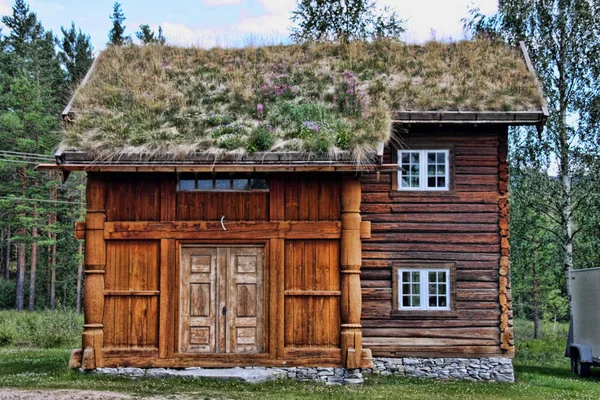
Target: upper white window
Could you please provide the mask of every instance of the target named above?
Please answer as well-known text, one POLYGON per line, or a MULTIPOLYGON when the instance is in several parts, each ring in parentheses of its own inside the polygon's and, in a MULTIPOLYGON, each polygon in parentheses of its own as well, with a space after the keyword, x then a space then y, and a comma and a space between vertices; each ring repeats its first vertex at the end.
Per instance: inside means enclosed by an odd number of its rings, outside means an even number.
POLYGON ((449 150, 399 150, 398 155, 399 165, 402 169, 398 174, 398 190, 449 190, 449 150))
POLYGON ((398 269, 398 309, 403 310, 450 310, 450 269, 398 269))

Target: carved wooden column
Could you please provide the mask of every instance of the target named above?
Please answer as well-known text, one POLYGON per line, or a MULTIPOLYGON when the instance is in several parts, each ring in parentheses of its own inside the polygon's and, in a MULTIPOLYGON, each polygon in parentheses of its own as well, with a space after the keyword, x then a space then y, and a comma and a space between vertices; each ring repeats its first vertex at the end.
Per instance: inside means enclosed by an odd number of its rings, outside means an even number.
POLYGON ((94 175, 89 175, 86 194, 87 198, 87 208, 85 242, 85 280, 83 306, 84 312, 84 327, 82 339, 82 368, 88 370, 103 366, 102 356, 103 334, 104 289, 105 285, 104 280, 106 257, 106 248, 104 238, 105 208, 105 182, 94 175))
POLYGON ((360 207, 361 199, 361 185, 357 177, 344 179, 341 186, 342 222, 341 244, 340 249, 341 285, 341 339, 342 363, 344 367, 352 369, 361 367, 362 349, 362 334, 360 321, 361 317, 362 305, 360 274, 362 256, 360 231, 361 223, 360 207))

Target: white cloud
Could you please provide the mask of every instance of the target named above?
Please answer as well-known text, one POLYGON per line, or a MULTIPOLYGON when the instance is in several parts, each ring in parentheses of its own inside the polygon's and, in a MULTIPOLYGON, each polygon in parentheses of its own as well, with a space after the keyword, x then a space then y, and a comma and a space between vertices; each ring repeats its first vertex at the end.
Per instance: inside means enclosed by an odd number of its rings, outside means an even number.
MULTIPOLYGON (((257 16, 248 16, 242 11, 239 20, 233 24, 226 24, 210 28, 194 28, 181 23, 165 22, 161 24, 169 42, 185 45, 197 45, 205 47, 220 46, 237 46, 251 43, 279 43, 287 37, 291 25, 290 16, 296 5, 296 0, 258 0, 264 12, 257 16)), ((401 39, 417 44, 434 38, 439 40, 458 39, 464 38, 461 19, 467 16, 469 8, 473 6, 479 7, 482 13, 490 15, 497 10, 497 0, 415 0, 411 1, 391 0, 378 0, 377 4, 381 7, 388 6, 396 10, 399 16, 406 21, 407 31, 401 39)), ((210 2, 221 5, 236 3, 241 4, 244 0, 204 0, 206 4, 210 2)))
POLYGON ((219 6, 238 5, 242 3, 242 0, 204 0, 204 4, 209 5, 219 6))

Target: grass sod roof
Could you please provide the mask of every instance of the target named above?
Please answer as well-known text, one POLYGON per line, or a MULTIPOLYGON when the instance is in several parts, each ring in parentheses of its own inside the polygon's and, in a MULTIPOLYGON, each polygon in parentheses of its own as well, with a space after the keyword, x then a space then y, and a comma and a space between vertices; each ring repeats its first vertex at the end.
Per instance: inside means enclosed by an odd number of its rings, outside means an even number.
POLYGON ((73 122, 67 125, 61 147, 62 151, 84 151, 98 158, 132 155, 149 158, 166 155, 183 158, 192 154, 239 156, 261 152, 316 154, 332 160, 343 158, 363 162, 384 142, 390 139, 392 116, 399 111, 540 111, 543 102, 535 75, 527 69, 521 50, 490 41, 465 41, 448 44, 432 42, 419 47, 389 40, 374 43, 356 42, 346 45, 328 44, 252 47, 240 49, 209 49, 152 45, 141 46, 109 47, 100 54, 86 84, 79 88, 72 102, 73 122))

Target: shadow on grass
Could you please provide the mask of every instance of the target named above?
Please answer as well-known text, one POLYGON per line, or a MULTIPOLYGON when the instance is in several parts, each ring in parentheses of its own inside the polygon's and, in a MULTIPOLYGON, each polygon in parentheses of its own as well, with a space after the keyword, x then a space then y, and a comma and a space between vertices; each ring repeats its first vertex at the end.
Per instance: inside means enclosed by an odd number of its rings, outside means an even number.
POLYGON ((590 378, 581 378, 569 370, 562 367, 536 366, 520 365, 515 368, 515 373, 518 380, 521 374, 531 374, 533 375, 550 377, 566 379, 574 379, 572 378, 580 379, 584 381, 591 381, 600 382, 600 368, 592 368, 592 374, 590 378))

